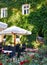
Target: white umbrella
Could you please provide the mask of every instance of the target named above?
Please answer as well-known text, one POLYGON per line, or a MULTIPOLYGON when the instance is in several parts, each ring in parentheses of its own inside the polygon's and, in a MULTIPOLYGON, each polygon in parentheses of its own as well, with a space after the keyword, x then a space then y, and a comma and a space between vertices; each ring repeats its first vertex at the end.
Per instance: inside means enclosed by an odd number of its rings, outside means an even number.
POLYGON ((8 25, 6 23, 0 22, 0 29, 2 30, 6 28, 7 28, 8 25))
MULTIPOLYGON (((0 31, 1 31, 7 28, 8 25, 6 23, 0 22, 0 31)), ((2 35, 0 35, 0 42, 2 42, 4 36, 2 35)))
POLYGON ((26 30, 19 27, 13 26, 10 27, 6 29, 1 32, 0 33, 0 34, 9 35, 14 34, 14 45, 16 41, 16 35, 30 35, 31 33, 31 32, 26 30))

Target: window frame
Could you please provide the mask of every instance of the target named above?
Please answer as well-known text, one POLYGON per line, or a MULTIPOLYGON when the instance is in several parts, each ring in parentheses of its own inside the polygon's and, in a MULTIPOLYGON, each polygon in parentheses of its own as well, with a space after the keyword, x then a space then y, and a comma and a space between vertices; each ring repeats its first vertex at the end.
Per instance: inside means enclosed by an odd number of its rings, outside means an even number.
POLYGON ((22 7, 22 13, 24 16, 24 11, 26 10, 26 13, 25 14, 29 14, 30 12, 29 8, 30 10, 30 4, 23 4, 22 7), (27 12, 28 9, 29 12, 27 12), (28 7, 27 8, 27 6, 28 6, 28 7))
POLYGON ((1 16, 0 17, 2 18, 7 17, 8 13, 7 15, 7 8, 1 8, 1 16))

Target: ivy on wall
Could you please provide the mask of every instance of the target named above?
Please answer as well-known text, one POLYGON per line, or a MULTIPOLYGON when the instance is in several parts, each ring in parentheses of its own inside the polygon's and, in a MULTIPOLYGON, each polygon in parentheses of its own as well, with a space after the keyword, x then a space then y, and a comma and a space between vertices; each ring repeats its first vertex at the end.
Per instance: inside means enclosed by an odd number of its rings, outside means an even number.
POLYGON ((7 18, 3 18, 1 19, 0 17, 0 21, 5 22, 7 23, 9 27, 13 25, 19 26, 20 27, 31 31, 33 33, 29 36, 25 36, 28 37, 25 39, 29 41, 27 43, 33 44, 32 43, 32 41, 36 41, 36 36, 38 35, 42 35, 44 38, 44 39, 47 38, 46 36, 45 38, 46 35, 45 36, 45 32, 47 29, 47 1, 45 0, 8 0, 4 1, 6 0, 1 0, 0 3, 0 8, 5 7, 9 8, 8 9, 8 17, 7 18), (22 4, 30 4, 30 14, 28 15, 22 15, 22 4), (39 34, 40 30, 42 32, 39 34))

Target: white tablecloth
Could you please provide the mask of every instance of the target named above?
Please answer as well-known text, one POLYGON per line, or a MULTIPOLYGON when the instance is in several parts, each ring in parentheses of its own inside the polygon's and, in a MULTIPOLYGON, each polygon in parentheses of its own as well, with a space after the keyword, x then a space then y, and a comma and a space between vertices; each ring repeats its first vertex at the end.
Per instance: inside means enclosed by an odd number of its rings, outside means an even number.
POLYGON ((7 50, 3 50, 4 53, 12 53, 12 51, 7 50))

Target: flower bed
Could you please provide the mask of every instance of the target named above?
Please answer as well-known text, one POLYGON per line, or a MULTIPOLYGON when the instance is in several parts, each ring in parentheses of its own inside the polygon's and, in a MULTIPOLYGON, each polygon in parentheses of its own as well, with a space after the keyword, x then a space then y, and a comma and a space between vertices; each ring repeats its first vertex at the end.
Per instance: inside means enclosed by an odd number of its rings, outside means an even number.
POLYGON ((37 49, 26 48, 25 51, 33 52, 37 52, 39 50, 37 49))

